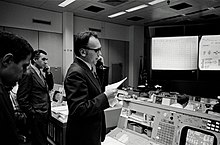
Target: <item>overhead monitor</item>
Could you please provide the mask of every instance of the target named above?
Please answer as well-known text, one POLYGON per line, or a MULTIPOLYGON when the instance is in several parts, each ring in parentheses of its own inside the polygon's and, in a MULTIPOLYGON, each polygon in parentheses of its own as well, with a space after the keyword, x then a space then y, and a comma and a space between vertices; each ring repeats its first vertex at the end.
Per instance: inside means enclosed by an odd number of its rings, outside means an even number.
POLYGON ((199 69, 202 70, 220 70, 220 35, 205 35, 207 36, 202 36, 199 45, 199 69))
POLYGON ((179 37, 156 37, 152 38, 151 55, 152 59, 152 70, 193 70, 197 69, 198 51, 198 36, 183 36, 179 37))

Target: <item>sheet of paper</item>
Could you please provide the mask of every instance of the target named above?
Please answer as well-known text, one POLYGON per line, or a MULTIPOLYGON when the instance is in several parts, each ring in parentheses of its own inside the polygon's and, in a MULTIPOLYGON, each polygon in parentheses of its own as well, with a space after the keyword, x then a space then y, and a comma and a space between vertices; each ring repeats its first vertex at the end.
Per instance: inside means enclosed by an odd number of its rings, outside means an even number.
POLYGON ((124 144, 113 138, 108 136, 106 136, 105 141, 100 144, 105 145, 124 145, 124 144))
POLYGON ((168 105, 169 106, 170 105, 170 101, 172 101, 168 98, 162 98, 162 105, 168 105))
POLYGON ((124 79, 120 81, 106 86, 105 89, 105 90, 112 89, 117 89, 127 78, 128 77, 124 78, 124 79))
POLYGON ((68 106, 67 105, 65 106, 52 107, 51 110, 56 113, 65 114, 63 115, 68 115, 68 106))

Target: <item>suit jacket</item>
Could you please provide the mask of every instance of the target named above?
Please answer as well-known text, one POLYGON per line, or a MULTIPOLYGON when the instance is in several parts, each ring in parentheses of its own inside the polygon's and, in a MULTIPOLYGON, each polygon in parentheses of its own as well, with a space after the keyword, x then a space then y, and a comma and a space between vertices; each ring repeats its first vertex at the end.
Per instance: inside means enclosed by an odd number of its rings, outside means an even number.
POLYGON ((0 83, 0 141, 6 143, 8 145, 18 145, 18 137, 16 125, 14 113, 14 111, 11 100, 10 99, 9 94, 5 89, 4 85, 0 83))
POLYGON ((101 145, 101 141, 104 141, 106 130, 104 111, 104 109, 108 108, 109 104, 107 98, 104 93, 102 93, 100 84, 91 71, 87 65, 81 60, 76 58, 73 63, 68 70, 65 78, 64 85, 65 92, 66 94, 69 113, 67 124, 67 128, 66 137, 67 145, 101 145))
MULTIPOLYGON (((53 85, 53 78, 52 73, 51 75, 45 77, 49 77, 51 82, 49 83, 47 83, 41 79, 35 70, 30 66, 27 71, 23 76, 21 80, 19 81, 19 85, 17 93, 17 99, 21 109, 28 115, 33 115, 36 113, 49 113, 50 111, 50 99, 48 86, 47 84, 53 85)), ((50 86, 50 88, 53 88, 53 86, 50 86)))

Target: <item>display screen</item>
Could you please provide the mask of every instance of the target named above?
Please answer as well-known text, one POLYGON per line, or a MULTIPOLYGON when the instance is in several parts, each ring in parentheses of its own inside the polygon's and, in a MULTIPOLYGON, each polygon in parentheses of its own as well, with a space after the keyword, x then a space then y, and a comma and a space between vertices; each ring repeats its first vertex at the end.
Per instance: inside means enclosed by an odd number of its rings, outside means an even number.
POLYGON ((220 35, 208 35, 206 36, 202 36, 202 37, 199 44, 199 69, 202 70, 220 70, 220 53, 219 49, 220 45, 220 35))
POLYGON ((155 70, 192 70, 197 69, 198 48, 198 36, 183 36, 181 37, 158 37, 152 38, 151 54, 152 56, 152 69, 155 70))
POLYGON ((179 145, 217 145, 217 139, 215 135, 210 131, 204 130, 199 129, 187 126, 186 126, 182 129, 181 133, 181 137, 179 143, 179 145))
POLYGON ((214 143, 214 136, 210 135, 197 131, 189 129, 188 129, 186 138, 186 142, 185 145, 213 145, 214 143))

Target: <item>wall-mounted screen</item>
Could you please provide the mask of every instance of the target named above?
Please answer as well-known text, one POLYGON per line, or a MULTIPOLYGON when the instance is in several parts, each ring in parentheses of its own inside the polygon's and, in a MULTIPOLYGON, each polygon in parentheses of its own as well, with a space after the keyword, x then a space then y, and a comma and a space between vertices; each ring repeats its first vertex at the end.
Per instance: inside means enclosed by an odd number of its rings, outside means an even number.
POLYGON ((198 36, 184 36, 180 37, 156 37, 152 38, 151 55, 152 59, 151 60, 152 66, 152 70, 193 70, 197 69, 198 49, 198 36))
POLYGON ((207 36, 202 36, 202 37, 199 44, 199 69, 202 70, 220 70, 220 35, 205 35, 207 36))

